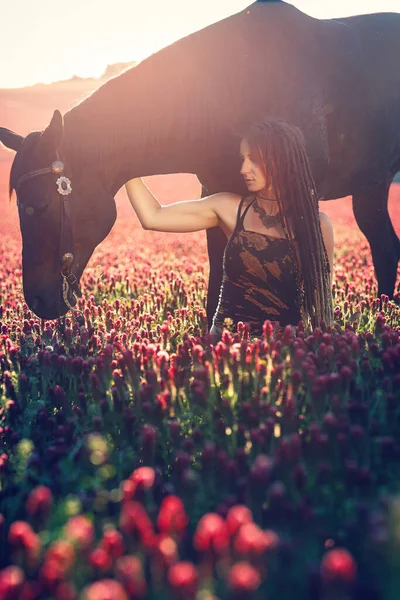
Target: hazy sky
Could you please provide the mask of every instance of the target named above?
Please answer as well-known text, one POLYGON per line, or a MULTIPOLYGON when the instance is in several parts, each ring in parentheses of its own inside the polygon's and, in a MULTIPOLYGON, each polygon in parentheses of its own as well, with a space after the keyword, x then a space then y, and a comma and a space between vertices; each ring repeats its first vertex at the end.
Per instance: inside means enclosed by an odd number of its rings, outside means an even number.
MULTIPOLYGON (((66 79, 74 75, 98 77, 108 64, 131 61, 142 58, 181 37, 241 10, 253 2, 246 0, 68 0, 58 2, 54 0, 1 0, 0 5, 0 88, 20 87, 36 83, 66 79)), ((400 0, 289 0, 300 10, 318 18, 327 18, 382 11, 400 12, 400 0)))

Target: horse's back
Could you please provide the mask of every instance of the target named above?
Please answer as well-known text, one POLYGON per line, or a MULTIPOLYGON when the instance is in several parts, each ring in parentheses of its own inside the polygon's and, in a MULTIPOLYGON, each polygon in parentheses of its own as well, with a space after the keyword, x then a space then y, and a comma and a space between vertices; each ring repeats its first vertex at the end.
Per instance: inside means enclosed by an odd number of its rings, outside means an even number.
POLYGON ((373 129, 373 136, 374 148, 371 144, 372 157, 375 163, 386 165, 387 170, 393 173, 400 168, 400 70, 399 66, 400 48, 400 13, 378 13, 375 14, 355 16, 342 20, 356 31, 362 47, 366 76, 369 86, 370 118, 373 129))
POLYGON ((342 23, 348 25, 358 38, 361 46, 361 50, 367 72, 373 84, 373 89, 376 93, 377 99, 379 94, 386 92, 389 100, 400 100, 400 71, 399 67, 400 47, 400 13, 377 13, 375 14, 361 15, 340 19, 342 23))
POLYGON ((400 15, 393 13, 368 14, 338 19, 320 20, 318 42, 321 52, 318 59, 320 76, 326 93, 327 121, 330 161, 327 176, 322 185, 321 193, 327 198, 351 194, 370 181, 389 177, 390 166, 397 161, 400 124, 400 75, 397 63, 400 55, 400 15))

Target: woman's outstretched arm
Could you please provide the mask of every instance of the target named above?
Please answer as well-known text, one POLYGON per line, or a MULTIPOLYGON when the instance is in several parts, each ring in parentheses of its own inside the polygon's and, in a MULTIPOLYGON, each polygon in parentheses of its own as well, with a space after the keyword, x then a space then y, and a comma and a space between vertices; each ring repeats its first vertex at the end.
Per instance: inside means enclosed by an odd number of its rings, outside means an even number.
POLYGON ((143 228, 149 230, 168 232, 194 232, 220 225, 220 219, 218 213, 220 209, 215 208, 227 194, 217 194, 203 198, 199 200, 184 201, 162 206, 139 177, 126 182, 125 186, 129 200, 136 213, 143 228))

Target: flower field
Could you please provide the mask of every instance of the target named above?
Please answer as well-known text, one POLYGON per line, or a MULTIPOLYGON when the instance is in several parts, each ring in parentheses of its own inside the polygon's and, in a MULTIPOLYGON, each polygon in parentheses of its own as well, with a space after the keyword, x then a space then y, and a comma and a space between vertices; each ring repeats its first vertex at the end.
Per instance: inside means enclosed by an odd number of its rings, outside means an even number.
MULTIPOLYGON (((272 598, 283 600, 391 600, 400 597, 400 288, 398 280, 394 301, 378 297, 368 245, 353 223, 348 200, 325 203, 336 232, 334 291, 336 327, 318 329, 306 337, 301 326, 277 331, 266 321, 262 339, 250 340, 245 325, 213 346, 207 332, 205 309, 208 267, 204 234, 173 235, 142 231, 120 198, 119 219, 110 235, 95 252, 82 280, 83 296, 79 301, 80 321, 69 314, 62 329, 55 322, 38 320, 27 308, 21 294, 21 246, 14 207, 3 203, 5 217, 0 228, 0 376, 0 598, 6 600, 262 600, 272 598)), ((400 226, 400 186, 392 186, 390 208, 398 230, 400 226)), ((174 190, 157 180, 154 189, 169 200, 174 190)), ((181 198, 194 182, 182 179, 181 198)))

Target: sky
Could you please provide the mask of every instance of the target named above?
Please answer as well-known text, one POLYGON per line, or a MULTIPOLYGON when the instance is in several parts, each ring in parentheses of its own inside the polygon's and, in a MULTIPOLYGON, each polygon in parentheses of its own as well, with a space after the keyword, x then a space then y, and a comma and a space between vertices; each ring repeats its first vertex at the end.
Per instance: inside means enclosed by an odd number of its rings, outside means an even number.
MULTIPOLYGON (((61 3, 50 0, 0 0, 0 21, 2 25, 0 39, 0 88, 12 88, 67 79, 75 75, 82 77, 100 77, 108 64, 139 60, 180 38, 246 8, 252 0, 67 0, 61 3)), ((400 0, 286 0, 306 13, 317 18, 330 18, 376 12, 400 12, 400 0)))

